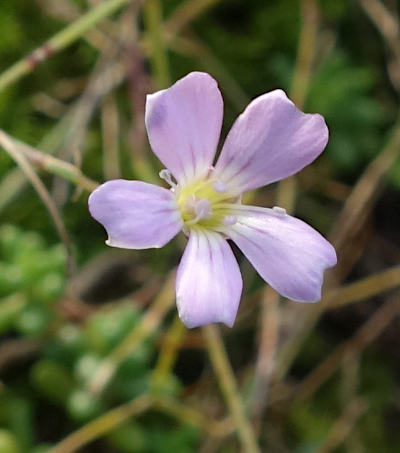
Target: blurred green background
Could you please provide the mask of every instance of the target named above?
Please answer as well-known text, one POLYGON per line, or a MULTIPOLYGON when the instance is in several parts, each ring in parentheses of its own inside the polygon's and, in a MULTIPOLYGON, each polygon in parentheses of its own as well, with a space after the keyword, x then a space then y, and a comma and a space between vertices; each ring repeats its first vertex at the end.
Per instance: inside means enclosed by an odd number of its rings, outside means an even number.
MULTIPOLYGON (((246 286, 235 327, 220 329, 249 425, 263 452, 322 453, 400 452, 400 352, 398 287, 400 283, 400 192, 399 129, 400 47, 397 2, 393 0, 201 0, 129 1, 44 62, 0 89, 0 128, 14 138, 68 163, 96 182, 117 178, 156 180, 160 166, 149 149, 143 121, 145 95, 166 86, 193 70, 207 71, 217 79, 225 101, 224 137, 235 119, 251 99, 274 88, 283 88, 305 112, 317 112, 325 116, 331 135, 325 154, 298 176, 293 186, 274 185, 253 194, 259 204, 271 207, 284 192, 295 202, 294 212, 332 240, 339 254, 339 266, 328 274, 324 299, 319 305, 296 304, 286 300, 271 304, 268 289, 248 263, 238 254, 246 286), (264 370, 261 361, 266 351, 271 353, 264 370)), ((66 182, 51 165, 28 157, 57 207, 69 239, 62 241, 44 202, 11 157, 2 148, 0 158, 0 453, 133 452, 244 452, 240 434, 219 386, 222 377, 214 371, 207 351, 210 347, 200 329, 185 331, 176 319, 172 282, 185 240, 182 235, 160 250, 136 251, 110 250, 104 245, 105 231, 87 213, 88 184, 66 182), (85 430, 75 445, 59 442, 95 420, 97 432, 85 440, 85 430)), ((3 71, 102 3, 98 0, 11 0, 0 2, 0 70, 3 71)))

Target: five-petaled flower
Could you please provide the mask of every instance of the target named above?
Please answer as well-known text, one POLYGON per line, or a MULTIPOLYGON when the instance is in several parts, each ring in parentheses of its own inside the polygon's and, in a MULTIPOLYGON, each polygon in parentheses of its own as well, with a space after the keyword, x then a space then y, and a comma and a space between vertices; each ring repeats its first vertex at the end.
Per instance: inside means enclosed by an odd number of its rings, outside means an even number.
POLYGON ((194 72, 178 81, 171 87, 148 96, 146 106, 146 125, 150 143, 154 152, 167 169, 160 172, 160 176, 168 182, 170 190, 140 181, 114 180, 104 183, 92 193, 89 199, 89 208, 92 216, 104 226, 108 234, 107 245, 130 249, 158 248, 164 246, 182 229, 188 237, 188 243, 178 269, 176 283, 176 294, 179 316, 188 328, 215 322, 222 322, 231 327, 234 323, 242 291, 242 280, 238 265, 227 239, 232 240, 242 251, 263 279, 282 295, 296 301, 311 302, 320 300, 324 270, 336 264, 336 251, 319 233, 302 221, 287 214, 284 209, 256 207, 241 204, 241 195, 245 192, 280 180, 294 174, 313 161, 324 149, 328 140, 328 130, 323 117, 317 114, 305 114, 296 108, 283 91, 277 90, 264 94, 253 100, 235 122, 226 139, 217 162, 213 163, 220 135, 223 116, 223 102, 216 81, 206 73, 194 72))

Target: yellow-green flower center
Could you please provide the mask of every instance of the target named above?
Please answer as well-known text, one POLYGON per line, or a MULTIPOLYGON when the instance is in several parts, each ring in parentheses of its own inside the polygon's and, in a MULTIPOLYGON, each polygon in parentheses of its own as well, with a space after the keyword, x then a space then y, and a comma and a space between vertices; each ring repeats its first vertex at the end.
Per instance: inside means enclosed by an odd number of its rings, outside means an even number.
POLYGON ((229 205, 237 202, 237 197, 232 196, 228 191, 224 183, 218 180, 205 178, 198 180, 187 186, 183 187, 177 187, 175 189, 178 205, 186 228, 196 228, 200 227, 214 230, 225 226, 234 224, 236 220, 229 205))

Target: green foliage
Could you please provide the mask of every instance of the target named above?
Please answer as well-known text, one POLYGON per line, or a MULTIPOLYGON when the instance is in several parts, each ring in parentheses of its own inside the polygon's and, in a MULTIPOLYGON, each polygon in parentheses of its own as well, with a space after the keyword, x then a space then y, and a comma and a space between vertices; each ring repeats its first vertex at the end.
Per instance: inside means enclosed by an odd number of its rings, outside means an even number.
MULTIPOLYGON (((143 313, 130 302, 123 302, 111 310, 101 310, 89 317, 84 326, 78 326, 68 322, 60 322, 55 303, 64 289, 63 269, 65 258, 63 250, 60 246, 48 247, 38 234, 23 232, 15 226, 5 225, 0 229, 0 251, 4 270, 0 289, 3 296, 0 303, 0 328, 2 333, 15 332, 22 337, 47 338, 45 346, 22 380, 24 388, 24 396, 19 396, 19 382, 11 383, 7 393, 0 396, 0 423, 10 429, 0 431, 0 453, 45 452, 48 446, 38 444, 34 432, 35 420, 44 402, 60 409, 71 422, 85 423, 105 412, 105 400, 91 393, 88 386, 107 356, 140 322, 143 313), (51 330, 56 327, 54 337, 51 330)), ((129 423, 120 427, 107 436, 107 442, 114 450, 122 452, 149 452, 158 451, 154 445, 163 445, 164 450, 172 446, 180 451, 190 451, 197 441, 192 429, 184 427, 174 431, 164 430, 157 424, 157 435, 153 434, 154 426, 129 423)), ((140 396, 149 390, 152 351, 154 346, 151 341, 141 343, 120 365, 107 393, 113 404, 140 396)), ((169 376, 158 389, 159 393, 171 396, 178 394, 181 384, 177 378, 169 376)))
POLYGON ((65 280, 64 272, 65 262, 65 254, 64 249, 61 245, 46 247, 42 238, 36 233, 24 233, 12 225, 3 225, 0 230, 0 332, 13 329, 29 336, 36 336, 42 334, 46 331, 53 316, 52 311, 52 304, 60 297, 64 290, 65 280))
POLYGON ((112 448, 124 453, 143 453, 148 451, 149 442, 146 429, 137 422, 130 422, 120 426, 107 436, 107 442, 112 448))
POLYGON ((317 446, 323 442, 334 420, 334 417, 332 413, 328 414, 326 410, 322 407, 317 407, 303 404, 294 406, 291 412, 291 425, 293 428, 296 439, 294 443, 296 446, 296 452, 311 451, 317 446))
POLYGON ((149 453, 167 453, 177 451, 184 453, 191 453, 198 439, 199 434, 197 430, 189 429, 187 427, 171 428, 167 431, 165 431, 164 427, 159 427, 155 426, 149 434, 149 440, 150 448, 148 449, 149 453))
POLYGON ((337 53, 324 61, 314 79, 310 92, 309 110, 319 112, 324 115, 331 131, 329 146, 327 151, 337 169, 349 172, 358 167, 372 157, 383 143, 379 135, 380 127, 383 123, 383 112, 378 100, 371 96, 376 81, 372 71, 366 67, 358 66, 351 62, 345 54, 337 53))
POLYGON ((5 430, 1 429, 0 432, 0 453, 20 453, 20 449, 18 445, 18 441, 17 440, 13 434, 5 430))
POLYGON ((45 359, 36 363, 31 370, 31 380, 32 384, 39 393, 54 403, 62 404, 66 402, 73 388, 73 382, 72 377, 67 369, 63 366, 57 363, 45 359))
POLYGON ((97 398, 92 395, 87 390, 75 389, 69 396, 67 404, 67 411, 71 418, 79 422, 83 423, 101 414, 101 404, 97 398))
MULTIPOLYGON (((66 255, 49 215, 35 191, 27 184, 21 192, 15 184, 6 186, 12 201, 5 208, 0 204, 0 334, 2 343, 26 347, 28 352, 6 366, 0 381, 0 453, 45 453, 66 435, 114 408, 148 392, 176 399, 188 396, 202 400, 202 386, 185 387, 180 377, 171 372, 156 379, 153 374, 167 322, 128 353, 116 366, 115 372, 100 392, 93 391, 93 382, 117 348, 136 329, 141 330, 151 288, 139 287, 139 297, 128 295, 124 300, 111 300, 109 304, 86 306, 87 311, 76 313, 74 295, 67 292, 66 255)), ((324 114, 330 130, 330 144, 318 163, 337 182, 352 182, 385 145, 388 130, 395 121, 397 98, 388 76, 386 51, 356 2, 345 0, 319 0, 319 34, 305 110, 324 114)), ((226 80, 235 82, 250 99, 278 87, 290 91, 298 51, 301 9, 298 0, 221 0, 182 30, 183 38, 200 40, 211 55, 192 56, 179 52, 179 46, 168 51, 172 81, 192 70, 206 70, 218 79, 225 101, 224 134, 239 113, 234 91, 226 80)), ((45 143, 43 150, 57 153, 80 165, 76 150, 64 149, 65 138, 75 134, 63 122, 63 114, 81 98, 98 60, 100 51, 83 38, 0 94, 0 126, 11 135, 34 146, 45 143)), ((271 451, 313 452, 321 445, 343 409, 341 390, 342 376, 338 373, 331 378, 309 402, 292 404, 288 400, 267 418, 269 442, 282 433, 284 449, 271 451)), ((390 430, 388 419, 398 406, 394 366, 384 366, 379 353, 363 356, 357 393, 366 401, 367 409, 357 423, 357 432, 363 451, 393 453, 400 451, 398 430, 390 430)), ((126 420, 99 440, 99 451, 118 453, 187 453, 200 450, 202 432, 185 421, 150 409, 145 416, 126 420)), ((0 2, 0 56, 2 70, 37 47, 72 19, 54 18, 43 5, 75 6, 84 12, 92 2, 81 0, 57 2, 34 2, 13 0, 0 2)), ((38 173, 56 200, 75 248, 79 269, 104 250, 104 231, 88 216, 87 194, 68 188, 65 202, 59 182, 47 174, 38 173)), ((132 129, 142 126, 140 114, 136 115, 144 96, 136 79, 138 68, 132 66, 128 81, 114 90, 119 119, 122 177, 139 177, 136 161, 140 145, 133 141, 132 129)), ((98 181, 104 181, 102 145, 104 139, 99 100, 83 142, 79 144, 83 172, 98 181)), ((165 277, 178 262, 183 238, 178 238, 161 250, 141 252, 139 265, 132 268, 139 283, 142 273, 165 277)), ((310 370, 327 356, 338 341, 316 329, 297 357, 294 368, 301 374, 310 370)), ((246 325, 230 352, 253 371, 235 369, 238 378, 254 374, 253 354, 250 349, 259 335, 251 307, 244 317, 246 325)), ((332 206, 312 193, 307 196, 305 210, 315 226, 326 232, 332 224, 332 206)), ((87 39, 116 41, 122 28, 103 24, 87 39)), ((0 178, 2 183, 13 174, 16 165, 5 152, 0 152, 0 178)), ((399 161, 392 169, 390 183, 397 197, 400 189, 400 165, 399 161)), ((167 17, 183 4, 182 0, 160 1, 167 17)), ((119 51, 125 51, 124 64, 132 63, 137 49, 118 44, 119 51)), ((218 451, 230 453, 236 450, 232 435, 218 451)), ((156 173, 158 162, 149 153, 145 139, 143 152, 156 173)), ((152 76, 148 71, 148 57, 144 54, 145 76, 150 76, 145 91, 151 90, 152 76)), ((216 385, 212 405, 218 414, 220 396, 216 385)), ((144 39, 143 25, 140 21, 139 36, 144 39)), ((139 48, 146 52, 147 46, 143 39, 139 48)), ((83 451, 97 452, 96 445, 83 451)), ((292 383, 298 376, 289 376, 288 383, 292 383)), ((286 338, 284 318, 282 338, 286 338)), ((376 263, 367 262, 375 271, 376 263)))
POLYGON ((98 313, 91 317, 86 325, 84 333, 87 346, 91 349, 101 354, 108 352, 119 343, 128 332, 130 332, 138 320, 139 314, 132 304, 130 303, 108 312, 104 312, 98 313))

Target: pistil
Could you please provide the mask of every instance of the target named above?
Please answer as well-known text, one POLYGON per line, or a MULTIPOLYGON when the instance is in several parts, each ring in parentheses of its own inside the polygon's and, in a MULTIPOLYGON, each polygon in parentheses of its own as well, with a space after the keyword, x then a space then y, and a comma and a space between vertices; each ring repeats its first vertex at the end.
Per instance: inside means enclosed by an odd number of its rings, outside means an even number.
POLYGON ((222 227, 232 225, 237 222, 235 216, 231 215, 231 209, 225 207, 227 203, 231 204, 236 202, 236 198, 229 194, 227 186, 222 181, 209 177, 209 178, 198 180, 188 186, 183 187, 177 186, 175 191, 182 218, 187 228, 200 227, 213 230, 217 230, 222 227))

